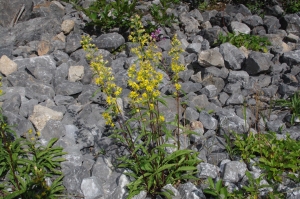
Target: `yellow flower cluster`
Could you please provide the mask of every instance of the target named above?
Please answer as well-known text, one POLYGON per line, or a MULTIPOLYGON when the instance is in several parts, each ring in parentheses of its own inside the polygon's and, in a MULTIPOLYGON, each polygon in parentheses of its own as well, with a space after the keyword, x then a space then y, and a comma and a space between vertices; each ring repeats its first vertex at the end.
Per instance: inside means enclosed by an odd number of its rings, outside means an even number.
POLYGON ((173 39, 172 37, 172 47, 170 51, 169 50, 169 54, 172 58, 171 67, 173 74, 173 80, 175 88, 178 92, 180 90, 181 86, 178 82, 179 78, 179 72, 184 71, 185 69, 184 65, 180 64, 179 61, 179 56, 182 51, 183 53, 183 49, 181 47, 181 42, 177 39, 177 35, 174 35, 173 39))
POLYGON ((87 53, 87 59, 91 60, 90 65, 94 72, 94 80, 97 85, 101 87, 101 91, 107 95, 106 101, 110 108, 105 112, 102 115, 106 121, 106 124, 113 126, 114 126, 113 120, 112 119, 113 115, 115 115, 119 114, 121 110, 117 103, 117 98, 121 95, 122 91, 122 88, 117 86, 114 81, 114 77, 111 68, 105 66, 107 62, 105 61, 104 60, 102 55, 95 56, 95 54, 98 50, 93 43, 92 45, 91 43, 92 39, 88 36, 83 36, 82 39, 81 43, 83 48, 87 53))
POLYGON ((132 100, 132 104, 137 104, 148 105, 149 109, 153 110, 155 101, 160 94, 160 91, 158 90, 158 86, 161 82, 163 78, 163 74, 157 71, 157 66, 161 60, 162 54, 157 50, 157 46, 151 41, 151 37, 147 34, 146 34, 142 24, 139 16, 135 16, 131 21, 132 22, 131 31, 129 38, 132 42, 135 42, 139 44, 137 47, 132 49, 132 52, 136 54, 138 58, 137 63, 132 65, 128 70, 128 74, 129 78, 128 83, 132 90, 128 97, 132 100))

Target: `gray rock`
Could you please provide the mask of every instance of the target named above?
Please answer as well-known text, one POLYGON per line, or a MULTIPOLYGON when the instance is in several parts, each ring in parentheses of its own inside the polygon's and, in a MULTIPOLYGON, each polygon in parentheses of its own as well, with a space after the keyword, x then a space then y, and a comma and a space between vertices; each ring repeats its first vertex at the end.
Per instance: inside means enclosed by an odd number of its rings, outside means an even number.
POLYGON ((76 132, 76 137, 75 135, 76 142, 78 145, 78 147, 82 149, 87 148, 94 146, 94 137, 92 133, 92 132, 87 129, 83 129, 81 130, 76 132))
POLYGON ((238 82, 234 83, 230 83, 226 84, 226 85, 223 90, 225 92, 229 94, 237 93, 241 93, 242 82, 241 84, 241 82, 238 82))
POLYGON ((157 46, 163 50, 161 51, 168 51, 172 48, 171 41, 170 39, 163 39, 157 42, 156 43, 157 46))
POLYGON ((53 90, 52 86, 47 85, 40 83, 32 83, 28 85, 27 84, 26 91, 26 97, 30 99, 36 99, 40 102, 44 101, 48 99, 53 99, 53 98, 55 95, 54 88, 53 90))
POLYGON ((67 96, 77 94, 82 92, 83 86, 81 82, 71 82, 65 81, 55 87, 56 94, 59 95, 63 95, 67 96))
POLYGON ((247 167, 245 163, 244 162, 236 161, 231 161, 227 163, 226 163, 223 171, 222 172, 223 176, 223 180, 229 182, 235 183, 239 181, 245 176, 245 172, 247 171, 247 167))
POLYGON ((285 30, 286 30, 286 32, 294 34, 298 36, 300 36, 300 16, 299 16, 296 14, 288 14, 284 16, 280 19, 281 28, 285 30))
POLYGON ((199 120, 203 125, 205 129, 212 130, 216 130, 218 126, 218 121, 205 111, 201 111, 200 113, 199 120))
POLYGON ((276 93, 278 90, 278 86, 276 85, 271 85, 268 87, 262 88, 263 94, 265 96, 270 98, 274 97, 276 93))
MULTIPOLYGON (((87 169, 81 166, 77 166, 72 163, 68 162, 64 162, 60 165, 62 165, 62 170, 65 175, 63 179, 63 184, 65 188, 66 188, 68 193, 71 193, 81 195, 83 194, 81 190, 81 184, 83 179, 86 178, 90 177, 89 172, 87 169)), ((71 158, 73 158, 72 162, 73 161, 81 162, 79 163, 82 164, 82 157, 81 157, 77 155, 68 155, 68 160, 71 158)))
POLYGON ((197 168, 199 172, 197 175, 197 177, 201 178, 205 178, 210 177, 214 179, 218 176, 219 172, 219 168, 217 166, 207 163, 201 163, 197 165, 197 168))
POLYGON ((291 33, 290 33, 285 37, 286 41, 294 43, 297 43, 299 40, 299 36, 295 35, 291 33))
POLYGON ((3 111, 3 115, 7 118, 7 122, 8 124, 13 126, 12 129, 13 130, 15 131, 18 136, 22 136, 26 134, 29 130, 32 130, 32 133, 35 134, 35 129, 30 121, 29 121, 23 117, 17 114, 11 113, 12 112, 3 111))
POLYGON ((10 99, 9 100, 5 100, 3 104, 2 105, 2 110, 5 111, 10 112, 16 114, 20 113, 19 112, 19 111, 21 104, 21 98, 20 94, 16 93, 17 94, 12 95, 10 99))
POLYGON ((224 34, 220 27, 218 26, 216 26, 211 28, 201 30, 200 34, 204 39, 208 41, 211 46, 215 45, 214 44, 217 40, 220 33, 223 33, 224 36, 224 34))
POLYGON ((2 90, 4 94, 0 96, 0 102, 4 102, 6 100, 10 100, 15 94, 19 94, 21 97, 21 99, 22 103, 27 101, 26 97, 25 99, 26 91, 24 87, 3 87, 2 90))
POLYGON ((197 121, 199 118, 199 113, 194 109, 190 107, 187 107, 184 113, 184 119, 188 121, 189 123, 193 121, 197 121))
MULTIPOLYGON (((212 67, 208 67, 204 68, 204 79, 209 76, 218 77, 225 79, 227 78, 229 72, 227 68, 223 67, 221 69, 216 67, 210 66, 212 67)), ((225 63, 226 65, 226 62, 225 63)))
POLYGON ((179 191, 181 198, 182 199, 206 199, 206 198, 201 189, 198 189, 195 185, 190 182, 188 182, 184 184, 180 184, 177 189, 179 191))
POLYGON ((33 1, 31 0, 26 0, 22 1, 22 5, 18 0, 12 0, 8 1, 2 0, 0 2, 0 25, 4 27, 13 27, 13 26, 15 22, 14 19, 16 14, 17 15, 22 7, 23 6, 24 6, 24 10, 22 14, 23 15, 20 15, 19 21, 25 21, 29 19, 32 11, 33 5, 33 1))
POLYGON ((89 199, 95 199, 103 196, 104 194, 104 192, 101 184, 95 175, 91 177, 85 178, 82 180, 81 187, 82 193, 83 191, 84 198, 89 199))
POLYGON ((197 28, 201 26, 200 25, 198 21, 194 17, 190 16, 186 13, 181 13, 179 17, 179 21, 184 25, 184 28, 185 32, 190 33, 195 33, 199 32, 199 28, 197 28))
POLYGON ((201 13, 203 17, 203 21, 209 21, 211 17, 217 16, 215 15, 219 12, 216 10, 208 10, 206 11, 205 11, 201 13))
POLYGON ((281 26, 280 22, 279 21, 276 17, 272 16, 265 16, 264 19, 264 25, 266 28, 268 34, 271 34, 276 32, 281 26))
POLYGON ((62 105, 67 105, 74 101, 74 98, 70 96, 56 95, 54 98, 55 104, 59 106, 62 105))
POLYGON ((262 72, 268 71, 271 65, 271 57, 272 59, 273 55, 267 53, 263 53, 252 51, 249 55, 245 65, 246 65, 245 69, 248 74, 253 75, 255 75, 262 72))
POLYGON ((296 51, 292 51, 283 53, 282 58, 281 56, 282 62, 283 62, 289 65, 290 66, 291 66, 295 65, 300 64, 300 50, 294 50, 296 51))
POLYGON ((34 99, 32 99, 25 102, 22 102, 19 112, 20 115, 26 118, 28 118, 28 116, 32 114, 34 106, 38 104, 38 100, 34 99))
POLYGON ((70 54, 72 53, 81 47, 81 42, 80 44, 81 39, 81 35, 77 33, 73 33, 69 34, 66 38, 66 45, 65 47, 66 53, 70 54))
POLYGON ((237 13, 241 13, 242 15, 247 16, 252 15, 251 12, 245 5, 241 4, 237 5, 227 4, 225 10, 226 14, 227 12, 228 14, 233 16, 237 14, 237 13))
POLYGON ((281 133, 286 130, 286 126, 284 122, 281 120, 272 120, 274 121, 269 121, 265 124, 267 124, 267 127, 270 131, 278 133, 281 133))
POLYGON ((229 27, 230 30, 236 34, 242 33, 246 34, 250 34, 251 29, 246 25, 246 24, 235 21, 231 22, 231 23, 229 27))
POLYGON ((69 68, 68 64, 64 63, 57 67, 57 69, 56 69, 54 74, 53 85, 54 87, 58 87, 56 86, 62 83, 65 82, 66 82, 68 74, 69 68))
POLYGON ((195 73, 194 72, 193 70, 186 70, 179 72, 179 78, 185 82, 189 80, 190 80, 191 76, 195 73))
POLYGON ((223 67, 225 66, 223 57, 220 52, 216 49, 210 49, 208 50, 202 51, 200 52, 198 57, 198 61, 201 66, 208 67, 210 66, 223 67))
POLYGON ((201 93, 204 94, 209 98, 211 98, 217 96, 218 93, 217 92, 218 89, 217 88, 215 85, 206 85, 205 87, 201 89, 201 93))
POLYGON ((41 138, 48 142, 53 138, 59 138, 65 136, 66 132, 64 125, 59 121, 53 120, 48 120, 44 128, 42 129, 40 133, 41 133, 41 138))
POLYGON ((16 71, 8 76, 8 81, 13 85, 11 86, 18 87, 25 87, 31 85, 31 84, 36 82, 37 80, 26 72, 24 71, 16 71))
POLYGON ((216 93, 217 91, 217 93, 221 92, 225 85, 225 83, 223 79, 222 78, 214 77, 206 77, 202 82, 203 86, 212 85, 214 85, 217 89, 216 93))
POLYGON ((201 90, 202 86, 202 84, 200 83, 195 83, 188 81, 184 82, 179 84, 181 84, 181 89, 186 93, 195 92, 199 92, 201 90))
POLYGON ((117 33, 109 33, 105 34, 102 34, 102 35, 98 37, 93 41, 95 44, 99 49, 104 49, 110 51, 110 52, 116 49, 122 45, 125 44, 125 40, 123 36, 117 33))
POLYGON ((195 53, 198 54, 201 50, 202 46, 201 43, 192 43, 188 45, 185 50, 187 50, 185 51, 191 53, 195 53))
MULTIPOLYGON (((59 65, 63 63, 66 63, 69 59, 69 55, 66 53, 60 50, 55 50, 52 54, 52 55, 54 59, 58 64, 59 65)), ((75 51, 75 52, 71 54, 71 56, 75 53, 78 51, 75 51)), ((78 59, 77 61, 79 61, 78 59)))
POLYGON ((263 25, 263 21, 261 17, 257 15, 251 15, 253 16, 249 15, 251 16, 247 16, 242 19, 242 22, 249 26, 252 29, 257 26, 262 25, 263 25))
POLYGON ((223 106, 224 105, 225 105, 226 102, 229 97, 230 96, 226 93, 225 92, 221 92, 219 95, 219 100, 223 106))
POLYGON ((239 82, 243 84, 241 85, 246 85, 248 83, 249 79, 249 74, 247 72, 243 71, 230 71, 227 79, 229 81, 227 82, 234 83, 239 82))
POLYGON ((221 152, 219 153, 213 153, 209 154, 209 156, 207 158, 207 163, 214 165, 219 165, 221 161, 222 161, 229 158, 227 153, 223 153, 221 152))
POLYGON ((279 5, 275 5, 271 7, 269 5, 267 11, 266 9, 266 14, 269 15, 271 15, 279 18, 284 15, 284 11, 279 5))
POLYGON ((220 129, 220 133, 224 134, 224 133, 228 135, 231 131, 238 133, 238 134, 242 134, 247 132, 249 128, 249 125, 241 118, 237 116, 234 112, 227 110, 224 109, 216 113, 218 117, 219 125, 220 129))
POLYGON ((223 57, 225 62, 225 66, 230 69, 237 70, 241 69, 242 66, 246 58, 243 52, 240 50, 235 46, 229 43, 225 43, 220 46, 220 53, 221 53, 223 57))
POLYGON ((226 104, 227 105, 240 105, 244 103, 244 98, 242 94, 236 93, 234 93, 227 99, 226 104))
POLYGON ((194 109, 198 108, 202 109, 206 109, 208 106, 209 102, 206 95, 197 95, 193 94, 195 95, 186 96, 187 98, 187 102, 188 106, 194 109))
POLYGON ((298 87, 293 86, 282 83, 281 83, 278 88, 278 93, 283 96, 285 95, 288 96, 292 96, 298 89, 298 87))

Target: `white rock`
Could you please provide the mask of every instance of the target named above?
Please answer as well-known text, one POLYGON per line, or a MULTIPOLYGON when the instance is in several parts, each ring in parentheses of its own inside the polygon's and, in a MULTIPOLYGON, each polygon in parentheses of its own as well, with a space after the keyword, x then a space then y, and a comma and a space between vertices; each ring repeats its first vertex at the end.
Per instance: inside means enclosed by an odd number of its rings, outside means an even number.
POLYGON ((84 75, 84 66, 70 66, 68 75, 68 79, 70 82, 74 82, 78 81, 82 79, 84 75))
POLYGON ((61 26, 61 29, 64 34, 69 34, 73 29, 75 25, 75 22, 73 20, 67 19, 69 20, 64 20, 61 26))

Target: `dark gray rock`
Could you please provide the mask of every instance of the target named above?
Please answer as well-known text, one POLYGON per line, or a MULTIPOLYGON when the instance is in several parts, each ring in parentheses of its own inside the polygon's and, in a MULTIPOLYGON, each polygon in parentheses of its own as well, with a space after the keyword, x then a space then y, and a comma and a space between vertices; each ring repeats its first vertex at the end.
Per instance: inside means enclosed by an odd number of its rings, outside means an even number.
POLYGON ((63 95, 67 96, 77 94, 82 92, 83 86, 81 82, 71 82, 65 81, 61 83, 55 87, 56 94, 59 95, 63 95))
POLYGON ((11 27, 17 22, 13 20, 15 19, 22 7, 23 5, 24 7, 24 9, 21 15, 20 16, 19 21, 25 21, 29 19, 32 11, 33 5, 33 1, 31 0, 26 0, 22 1, 22 5, 18 0, 12 0, 8 1, 4 0, 1 0, 0 3, 0 25, 4 27, 11 27))
POLYGON ((98 37, 93 41, 95 44, 99 49, 104 49, 110 51, 110 52, 116 49, 122 45, 125 44, 125 40, 123 36, 117 33, 109 33, 105 34, 102 34, 102 35, 98 37))
POLYGON ((237 93, 241 93, 242 84, 241 82, 237 82, 235 83, 230 83, 226 84, 226 85, 223 90, 225 92, 229 94, 237 93))
POLYGON ((264 26, 266 29, 268 34, 271 34, 276 32, 281 26, 280 22, 278 21, 280 20, 273 16, 265 16, 264 19, 264 26))
POLYGON ((209 21, 210 22, 212 26, 227 27, 230 23, 232 20, 231 16, 230 16, 225 12, 218 12, 215 16, 211 17, 209 21))
POLYGON ((218 126, 218 121, 205 111, 201 111, 200 113, 199 120, 203 125, 205 129, 212 130, 216 130, 218 126))
POLYGON ((209 21, 211 17, 217 16, 215 15, 219 12, 216 10, 208 10, 206 11, 205 11, 201 13, 203 17, 203 21, 206 22, 204 21, 209 21))
POLYGON ((263 21, 261 17, 257 15, 249 15, 251 16, 247 16, 242 19, 242 22, 249 26, 252 29, 257 26, 263 25, 263 21))
POLYGON ((81 35, 77 33, 73 33, 69 34, 66 38, 66 45, 65 47, 66 53, 70 54, 72 53, 81 47, 81 42, 80 44, 81 39, 81 35))
POLYGON ((59 138, 65 136, 66 132, 64 125, 60 122, 62 121, 50 120, 46 123, 46 124, 44 128, 42 129, 40 133, 41 133, 41 139, 43 139, 47 142, 48 142, 53 138, 59 138))
POLYGON ((197 121, 199 118, 199 113, 194 109, 190 107, 187 107, 184 113, 184 119, 190 123, 190 122, 197 121))
POLYGON ((34 99, 32 99, 25 102, 22 102, 21 106, 20 107, 19 114, 24 117, 27 118, 33 113, 34 106, 38 104, 38 100, 34 99))
POLYGON ((8 76, 8 80, 14 87, 18 86, 21 87, 25 87, 33 83, 36 83, 37 81, 37 80, 26 72, 24 71, 16 71, 8 76))
POLYGON ((190 80, 191 76, 195 73, 194 72, 193 70, 185 70, 180 72, 179 73, 179 77, 182 81, 186 82, 186 81, 190 80))
POLYGON ((235 46, 229 43, 225 43, 220 46, 220 53, 221 53, 223 57, 225 62, 225 66, 230 69, 237 70, 241 69, 246 58, 243 52, 240 50, 235 46))
POLYGON ((215 45, 215 43, 217 40, 220 33, 223 33, 224 36, 225 34, 221 29, 219 26, 216 26, 211 28, 201 30, 200 34, 203 38, 207 40, 211 46, 215 45))
POLYGON ((272 6, 267 6, 266 13, 266 15, 270 15, 280 18, 282 15, 283 17, 284 11, 279 5, 273 5, 275 6, 270 7, 272 6))
POLYGON ((245 68, 246 72, 248 72, 249 75, 254 75, 258 74, 262 72, 268 71, 271 65, 271 60, 273 56, 273 55, 267 53, 263 53, 252 51, 246 60, 245 68))
POLYGON ((294 35, 300 36, 300 16, 296 14, 288 14, 284 16, 280 19, 281 28, 285 30, 289 33, 296 34, 294 35))
POLYGON ((276 85, 270 85, 270 86, 263 88, 262 87, 263 95, 270 98, 274 97, 276 93, 278 90, 278 86, 276 85))
POLYGON ((283 53, 282 57, 281 58, 282 62, 283 62, 289 65, 290 66, 291 66, 295 65, 300 64, 300 50, 294 50, 296 51, 292 51, 283 53))
POLYGON ((12 129, 13 130, 15 131, 18 136, 22 136, 26 134, 29 130, 32 130, 32 133, 35 134, 35 129, 30 121, 21 116, 17 114, 11 113, 13 112, 3 111, 3 115, 7 118, 7 122, 8 124, 13 126, 12 129))
POLYGON ((185 52, 194 53, 199 53, 200 52, 202 47, 201 43, 193 43, 189 44, 185 50, 187 51, 185 52))
POLYGON ((68 105, 74 101, 74 98, 70 96, 56 95, 54 98, 55 103, 57 106, 64 105, 68 105))
POLYGON ((55 92, 52 86, 43 84, 41 83, 39 83, 35 82, 37 83, 32 83, 26 86, 26 97, 30 99, 36 99, 40 102, 44 101, 48 99, 53 99, 54 95, 55 97, 55 92))
POLYGON ((179 84, 181 84, 181 89, 186 93, 194 92, 195 93, 200 91, 202 87, 202 84, 200 83, 194 83, 190 81, 187 81, 179 84))
MULTIPOLYGON (((228 69, 224 67, 220 68, 219 68, 212 66, 210 67, 204 68, 204 80, 207 77, 211 76, 216 77, 223 78, 221 79, 226 79, 228 75, 229 71, 228 69)), ((225 63, 226 65, 226 62, 225 63)))
POLYGON ((227 4, 225 10, 226 14, 227 12, 228 14, 233 16, 237 14, 238 13, 240 13, 244 15, 245 16, 247 16, 252 15, 250 10, 245 6, 242 4, 237 5, 227 4))
POLYGON ((281 120, 272 120, 274 121, 269 121, 266 123, 268 130, 272 131, 273 132, 280 133, 280 134, 286 130, 286 126, 284 122, 281 120))
POLYGON ((290 96, 294 94, 298 89, 298 87, 293 86, 282 83, 281 83, 278 88, 278 93, 283 96, 286 95, 286 96, 290 96))

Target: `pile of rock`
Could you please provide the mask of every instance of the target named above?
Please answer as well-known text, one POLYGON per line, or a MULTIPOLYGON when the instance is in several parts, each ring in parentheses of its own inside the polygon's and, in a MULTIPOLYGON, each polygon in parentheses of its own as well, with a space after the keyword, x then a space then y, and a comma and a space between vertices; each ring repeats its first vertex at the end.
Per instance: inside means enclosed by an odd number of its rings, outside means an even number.
MULTIPOLYGON (((300 78, 300 16, 296 14, 283 15, 283 10, 277 5, 270 8, 268 15, 263 18, 253 14, 243 5, 236 6, 228 5, 224 11, 206 11, 201 13, 197 10, 190 10, 187 5, 183 4, 170 10, 178 19, 181 25, 175 24, 169 28, 160 28, 164 38, 156 44, 161 49, 165 66, 168 67, 171 58, 166 53, 171 48, 170 39, 176 32, 185 50, 180 59, 187 69, 180 74, 182 89, 187 94, 181 98, 187 104, 183 112, 186 122, 200 135, 182 139, 183 145, 187 147, 192 143, 201 143, 202 147, 193 149, 200 152, 199 158, 204 161, 198 165, 198 177, 204 179, 210 176, 215 179, 222 178, 231 189, 239 186, 245 176, 246 170, 250 170, 254 175, 259 175, 261 171, 240 161, 231 161, 225 149, 225 140, 223 135, 234 131, 240 134, 258 130, 262 132, 266 130, 277 132, 280 138, 288 133, 295 139, 300 139, 300 125, 289 126, 291 112, 269 109, 269 102, 274 99, 290 97, 298 89, 300 78), (255 52, 226 43, 219 46, 214 46, 219 33, 228 31, 262 35, 268 37, 272 44, 268 53, 255 52), (257 113, 266 114, 272 112, 263 120, 257 113), (244 109, 246 109, 246 123, 244 119, 244 109), (257 129, 250 129, 256 125, 257 129)), ((114 199, 125 198, 127 192, 125 186, 129 181, 125 175, 113 169, 112 162, 119 148, 108 136, 104 120, 101 114, 104 110, 105 102, 101 92, 93 95, 98 88, 92 82, 92 73, 80 43, 84 25, 89 20, 84 14, 73 9, 71 5, 59 1, 24 0, 22 5, 16 0, 0 0, 0 71, 3 76, 2 80, 4 95, 0 97, 2 104, 3 114, 7 117, 9 124, 16 124, 15 129, 18 135, 22 135, 30 129, 41 132, 41 141, 45 143, 54 137, 59 137, 58 145, 65 149, 67 161, 62 163, 62 170, 65 175, 63 183, 71 197, 82 196, 86 198, 109 198, 114 199)), ((123 102, 126 109, 128 88, 126 83, 128 67, 137 59, 130 51, 133 45, 119 33, 115 32, 94 36, 94 41, 115 74, 117 84, 124 88, 123 102), (124 51, 112 54, 113 51, 123 45, 127 46, 124 51)), ((176 189, 170 185, 165 187, 175 191, 175 198, 205 198, 201 188, 189 183, 179 185, 176 189)), ((293 183, 283 183, 280 189, 287 192, 287 198, 300 198, 300 185, 293 183)), ((161 109, 168 121, 172 120, 176 114, 175 99, 167 98, 168 106, 161 109)), ((172 93, 173 87, 166 74, 160 91, 165 94, 172 93)), ((146 193, 142 192, 136 198, 146 198, 146 193)), ((263 194, 268 190, 261 190, 263 194)))

